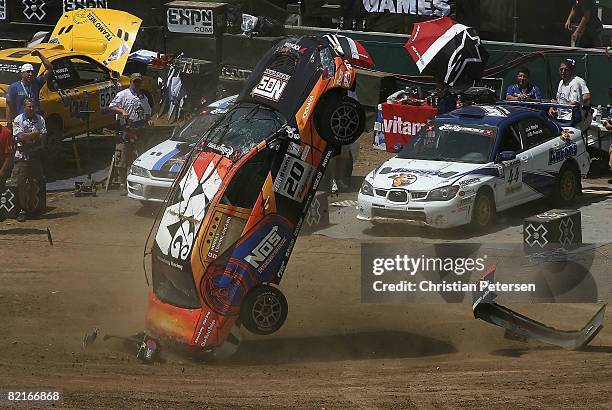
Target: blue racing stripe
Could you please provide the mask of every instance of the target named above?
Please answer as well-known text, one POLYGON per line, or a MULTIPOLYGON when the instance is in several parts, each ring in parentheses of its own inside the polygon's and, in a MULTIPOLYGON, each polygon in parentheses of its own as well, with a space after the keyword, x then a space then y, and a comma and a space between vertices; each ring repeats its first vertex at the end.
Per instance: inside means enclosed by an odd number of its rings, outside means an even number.
POLYGON ((161 157, 154 165, 152 169, 152 170, 157 171, 159 171, 164 164, 170 159, 176 155, 179 151, 179 150, 175 148, 167 154, 161 157))

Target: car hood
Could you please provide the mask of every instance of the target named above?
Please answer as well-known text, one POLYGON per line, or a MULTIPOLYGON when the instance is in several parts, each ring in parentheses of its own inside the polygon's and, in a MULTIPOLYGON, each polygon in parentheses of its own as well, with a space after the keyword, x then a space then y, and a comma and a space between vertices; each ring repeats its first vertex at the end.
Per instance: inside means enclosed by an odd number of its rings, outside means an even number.
POLYGON ((451 184, 458 180, 462 176, 472 174, 487 174, 497 170, 483 164, 474 164, 438 161, 434 161, 407 159, 402 159, 395 157, 384 163, 369 176, 369 182, 372 182, 373 176, 373 187, 381 189, 400 188, 412 190, 426 191, 439 187, 451 184))
POLYGON ((170 140, 166 140, 150 149, 138 157, 134 162, 134 164, 150 171, 163 171, 176 174, 179 171, 185 160, 193 148, 194 144, 187 143, 170 140))
POLYGON ((67 50, 82 53, 91 57, 113 70, 122 73, 140 27, 142 20, 124 11, 105 9, 81 9, 64 13, 53 30, 49 42, 60 44, 67 50))

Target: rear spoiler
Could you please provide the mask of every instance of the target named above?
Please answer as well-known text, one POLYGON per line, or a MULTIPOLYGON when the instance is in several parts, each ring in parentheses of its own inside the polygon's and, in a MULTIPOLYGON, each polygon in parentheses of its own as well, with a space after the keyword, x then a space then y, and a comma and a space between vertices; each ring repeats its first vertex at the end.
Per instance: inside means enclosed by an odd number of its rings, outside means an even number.
MULTIPOLYGON (((528 339, 534 339, 545 343, 554 345, 571 350, 576 350, 584 347, 594 338, 603 327, 606 304, 601 307, 598 311, 581 330, 573 331, 558 330, 525 316, 495 302, 497 295, 491 290, 473 292, 473 314, 476 319, 480 319, 505 329, 505 337, 510 339, 524 341, 528 339)), ((481 280, 490 284, 494 283, 495 264, 485 274, 481 280)))
MULTIPOLYGON (((555 119, 555 120, 561 127, 568 126, 573 127, 583 121, 583 107, 578 104, 572 105, 547 102, 523 101, 498 101, 497 104, 500 105, 517 106, 546 112, 551 108, 563 109, 572 111, 572 116, 570 121, 565 120, 555 119)), ((584 107, 585 110, 591 107, 584 107)))

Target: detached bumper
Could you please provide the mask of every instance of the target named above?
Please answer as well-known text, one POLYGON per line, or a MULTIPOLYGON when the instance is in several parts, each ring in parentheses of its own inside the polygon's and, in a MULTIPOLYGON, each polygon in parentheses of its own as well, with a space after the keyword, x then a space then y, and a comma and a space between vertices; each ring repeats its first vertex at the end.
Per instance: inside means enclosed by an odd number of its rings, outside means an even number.
POLYGON ((474 197, 466 198, 456 197, 449 201, 408 201, 404 203, 395 203, 383 197, 364 195, 360 193, 358 197, 357 211, 358 209, 357 219, 374 222, 389 223, 405 223, 420 226, 428 226, 444 229, 463 225, 470 222, 474 197))
POLYGON ((128 197, 142 201, 157 202, 163 202, 173 181, 169 179, 155 179, 132 175, 128 175, 127 180, 127 185, 128 197))

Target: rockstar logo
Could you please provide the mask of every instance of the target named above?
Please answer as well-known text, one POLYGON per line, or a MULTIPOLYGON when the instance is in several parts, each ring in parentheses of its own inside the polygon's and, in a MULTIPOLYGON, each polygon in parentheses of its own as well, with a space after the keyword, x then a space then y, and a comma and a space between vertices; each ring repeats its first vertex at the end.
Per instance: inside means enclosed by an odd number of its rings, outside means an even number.
POLYGON ((22 0, 24 7, 23 13, 25 17, 29 20, 33 20, 35 17, 38 21, 42 21, 46 14, 44 10, 45 2, 44 0, 22 0))
POLYGON ((541 248, 548 244, 548 240, 546 236, 548 232, 544 225, 539 224, 537 228, 532 225, 534 224, 529 224, 525 230, 527 234, 525 241, 530 247, 534 247, 537 243, 541 248))
POLYGON ((313 201, 310 209, 307 216, 306 221, 311 228, 314 225, 319 223, 321 218, 320 208, 321 204, 319 200, 315 197, 313 201))
POLYGON ((574 228, 573 220, 568 218, 561 221, 559 225, 560 233, 559 241, 562 245, 566 246, 569 244, 573 243, 574 239, 574 235, 573 226, 574 228))
POLYGON ((14 209, 15 205, 13 201, 15 197, 12 191, 8 189, 7 189, 1 197, 0 195, 0 209, 4 209, 7 213, 9 213, 14 209))

